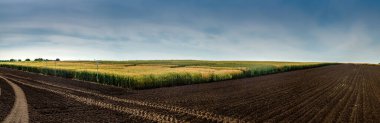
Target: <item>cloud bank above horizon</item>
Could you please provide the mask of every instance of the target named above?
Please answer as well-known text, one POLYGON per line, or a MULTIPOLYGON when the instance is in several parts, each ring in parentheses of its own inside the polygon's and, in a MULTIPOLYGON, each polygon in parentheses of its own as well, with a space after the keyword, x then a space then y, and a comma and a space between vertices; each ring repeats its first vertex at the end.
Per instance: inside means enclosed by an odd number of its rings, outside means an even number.
POLYGON ((300 0, 235 0, 231 1, 223 0, 188 0, 184 1, 174 0, 74 0, 59 1, 55 0, 1 0, 0 5, 0 59, 20 58, 20 59, 41 57, 52 59, 59 58, 67 60, 90 60, 95 59, 118 60, 171 59, 227 60, 308 61, 343 62, 365 62, 376 63, 380 62, 380 26, 378 22, 380 18, 380 1, 364 0, 312 0, 308 1, 300 0))

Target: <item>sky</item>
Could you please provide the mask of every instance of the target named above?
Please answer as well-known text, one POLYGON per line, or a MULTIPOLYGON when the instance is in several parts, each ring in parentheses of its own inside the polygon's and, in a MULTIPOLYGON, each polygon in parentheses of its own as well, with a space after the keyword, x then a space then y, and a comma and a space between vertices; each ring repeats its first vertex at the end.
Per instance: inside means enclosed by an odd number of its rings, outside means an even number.
POLYGON ((141 60, 174 59, 219 60, 302 61, 342 62, 357 62, 380 63, 380 1, 372 0, 0 0, 0 59, 48 58, 52 59, 59 58, 63 60, 91 60, 95 59, 110 60, 141 60))

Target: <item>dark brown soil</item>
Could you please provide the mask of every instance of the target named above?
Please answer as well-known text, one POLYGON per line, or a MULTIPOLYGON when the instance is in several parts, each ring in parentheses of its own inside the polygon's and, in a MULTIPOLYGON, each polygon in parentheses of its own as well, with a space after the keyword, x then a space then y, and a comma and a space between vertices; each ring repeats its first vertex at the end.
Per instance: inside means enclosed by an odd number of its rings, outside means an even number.
POLYGON ((0 119, 5 119, 5 118, 11 110, 14 102, 15 100, 15 96, 13 90, 10 85, 7 84, 4 80, 0 79, 0 92, 1 90, 0 99, 0 119))
POLYGON ((29 117, 32 122, 71 122, 75 123, 84 122, 140 122, 145 121, 138 118, 130 118, 129 119, 130 115, 123 114, 115 111, 104 109, 98 107, 85 105, 82 103, 69 99, 63 97, 59 95, 47 92, 42 90, 31 88, 26 86, 20 85, 23 89, 27 95, 27 97, 29 108, 29 117))
MULTIPOLYGON (((171 121, 175 119, 179 121, 206 122, 232 122, 236 121, 245 122, 339 122, 380 122, 380 66, 360 65, 345 64, 295 71, 251 78, 203 84, 190 85, 137 91, 85 82, 29 73, 4 68, 0 68, 0 73, 21 87, 25 92, 28 102, 31 122, 122 122, 171 121), (91 99, 102 104, 96 105, 64 96, 65 94, 74 95, 81 99, 91 99), (111 107, 116 106, 138 110, 142 113, 133 112, 119 108, 111 107), (54 90, 59 92, 53 93, 47 90, 54 90), (103 104, 109 107, 103 108, 103 104)), ((5 111, 1 110, 0 114, 5 111)))

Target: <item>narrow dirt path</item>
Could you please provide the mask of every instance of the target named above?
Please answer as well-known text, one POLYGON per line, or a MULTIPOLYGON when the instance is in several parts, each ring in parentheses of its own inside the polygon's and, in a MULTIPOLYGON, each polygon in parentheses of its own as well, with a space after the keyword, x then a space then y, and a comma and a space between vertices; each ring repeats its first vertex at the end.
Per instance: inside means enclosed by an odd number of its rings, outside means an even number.
POLYGON ((23 90, 18 86, 4 77, 0 76, 0 78, 4 80, 11 86, 14 91, 15 95, 15 101, 12 109, 8 116, 5 118, 3 122, 6 123, 28 123, 29 121, 28 106, 25 94, 23 90))

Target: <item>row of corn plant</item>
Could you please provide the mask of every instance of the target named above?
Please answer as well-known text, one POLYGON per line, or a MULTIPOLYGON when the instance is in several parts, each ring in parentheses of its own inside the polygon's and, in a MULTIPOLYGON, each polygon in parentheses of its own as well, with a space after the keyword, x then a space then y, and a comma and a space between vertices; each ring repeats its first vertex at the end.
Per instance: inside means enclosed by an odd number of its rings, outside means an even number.
POLYGON ((240 73, 228 74, 220 74, 212 73, 205 75, 200 73, 178 72, 173 72, 161 74, 150 74, 138 76, 125 75, 121 75, 108 73, 98 73, 91 71, 80 71, 68 69, 59 69, 43 67, 27 66, 23 65, 7 64, 0 64, 0 67, 5 67, 25 71, 36 73, 61 77, 74 79, 88 81, 97 82, 103 84, 111 85, 128 88, 137 89, 143 89, 163 87, 194 84, 212 82, 233 79, 249 77, 276 73, 294 70, 324 66, 331 64, 325 63, 318 64, 296 65, 286 65, 278 67, 273 65, 258 65, 246 66, 244 70, 243 68, 240 73))

